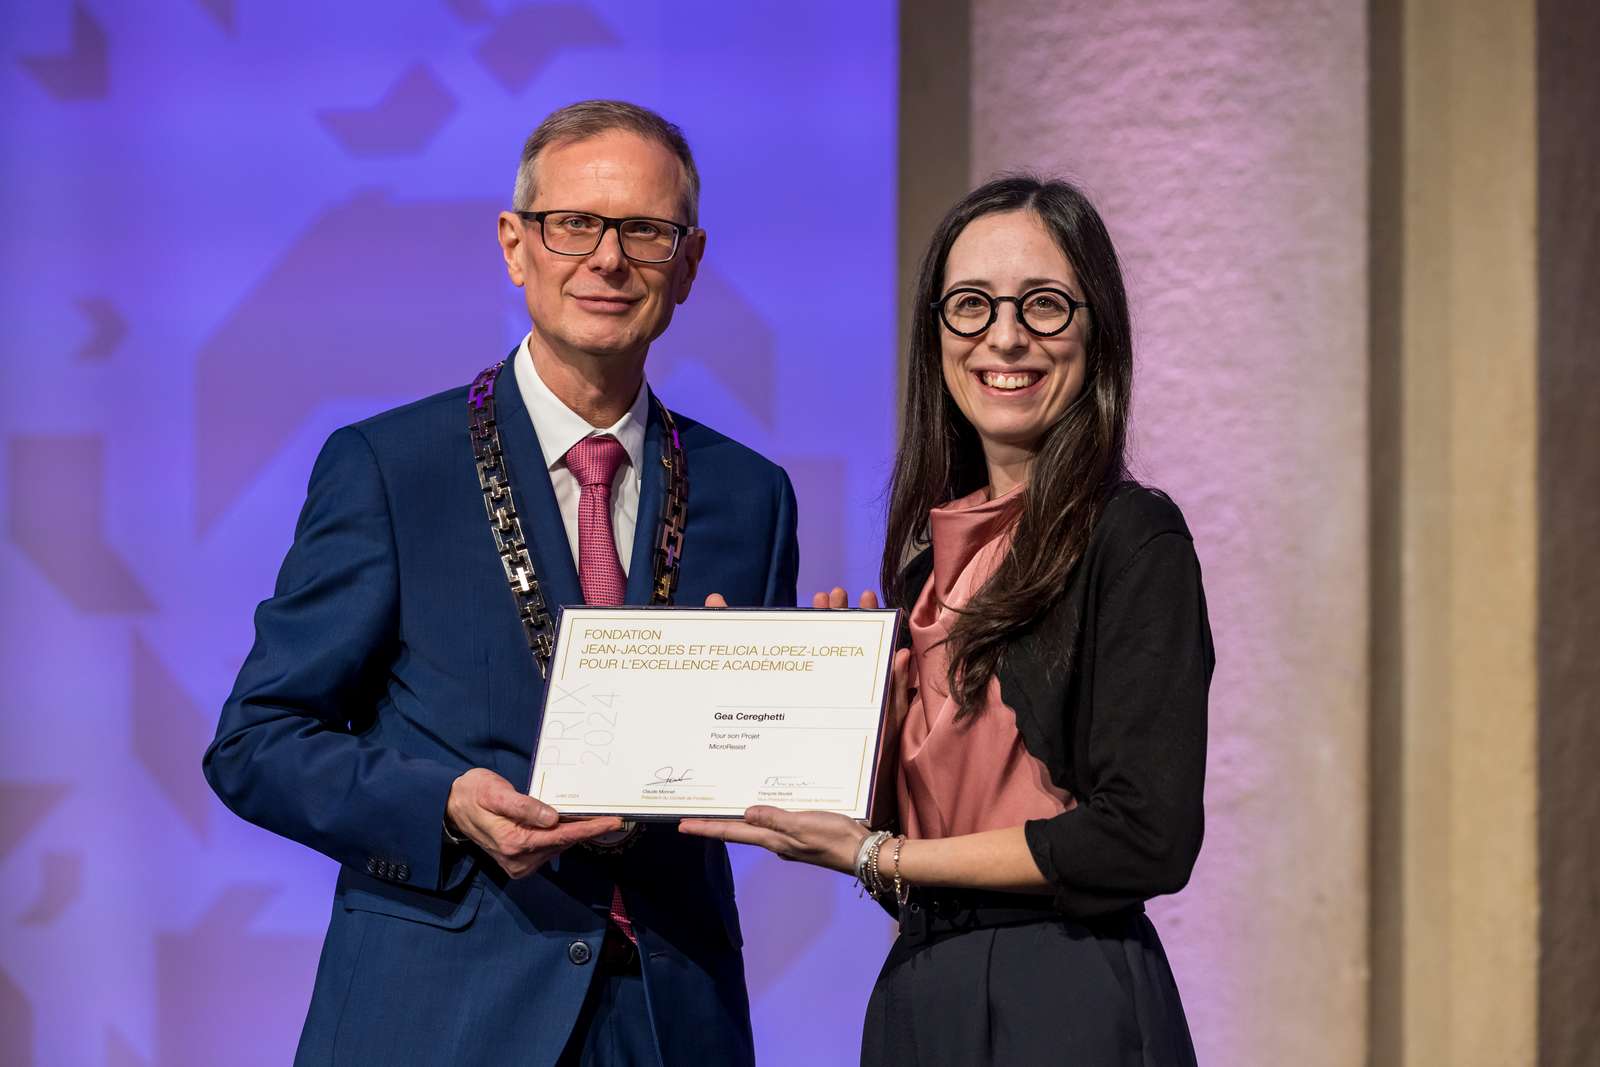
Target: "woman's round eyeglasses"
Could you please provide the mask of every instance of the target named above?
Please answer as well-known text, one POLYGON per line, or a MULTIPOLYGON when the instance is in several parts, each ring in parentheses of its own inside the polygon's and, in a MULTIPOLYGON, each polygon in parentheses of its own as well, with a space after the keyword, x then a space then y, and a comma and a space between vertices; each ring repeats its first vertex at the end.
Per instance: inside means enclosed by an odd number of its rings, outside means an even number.
POLYGON ((1070 326, 1076 310, 1090 306, 1055 287, 1042 287, 1031 289, 1018 296, 996 296, 976 288, 962 287, 953 290, 933 304, 945 326, 954 334, 964 337, 975 337, 985 332, 997 319, 999 304, 1007 302, 1015 304, 1020 322, 1032 333, 1041 337, 1055 336, 1070 326))
POLYGON ((549 211, 516 211, 517 215, 528 222, 538 224, 543 245, 553 253, 571 256, 588 256, 598 248, 607 230, 616 228, 622 253, 630 260, 645 263, 661 263, 673 260, 681 238, 692 231, 693 227, 668 220, 646 217, 615 218, 584 212, 553 210, 549 211))

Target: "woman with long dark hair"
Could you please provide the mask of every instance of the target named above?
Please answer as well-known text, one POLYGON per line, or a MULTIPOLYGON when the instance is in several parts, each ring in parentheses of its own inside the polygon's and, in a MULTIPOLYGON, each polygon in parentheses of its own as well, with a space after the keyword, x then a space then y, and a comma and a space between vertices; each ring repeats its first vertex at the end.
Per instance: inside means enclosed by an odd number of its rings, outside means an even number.
MULTIPOLYGON (((1198 562, 1182 514, 1167 496, 1128 479, 1125 446, 1133 374, 1129 314, 1117 255, 1097 211, 1071 184, 1023 176, 990 181, 956 204, 937 229, 920 269, 902 433, 892 484, 881 580, 887 602, 906 608, 908 647, 897 654, 885 771, 896 802, 877 831, 835 814, 752 807, 742 822, 684 821, 683 831, 763 846, 782 856, 853 873, 897 915, 900 929, 868 1006, 861 1058, 864 1064, 1192 1064, 1194 1055, 1176 985, 1143 902, 1185 885, 1201 845, 1207 695, 1214 659, 1198 562)), ((815 603, 843 607, 841 589, 815 603)))

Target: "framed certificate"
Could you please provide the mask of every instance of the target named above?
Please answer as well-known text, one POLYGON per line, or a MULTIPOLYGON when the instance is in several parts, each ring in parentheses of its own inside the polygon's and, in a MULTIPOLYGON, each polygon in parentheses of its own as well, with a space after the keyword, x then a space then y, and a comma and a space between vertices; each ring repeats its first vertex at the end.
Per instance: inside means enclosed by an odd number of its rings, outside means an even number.
POLYGON ((617 815, 636 820, 673 820, 689 817, 739 817, 750 805, 767 804, 797 810, 827 810, 862 819, 869 815, 899 615, 897 610, 723 609, 656 607, 626 608, 566 607, 559 617, 529 793, 568 816, 617 815))

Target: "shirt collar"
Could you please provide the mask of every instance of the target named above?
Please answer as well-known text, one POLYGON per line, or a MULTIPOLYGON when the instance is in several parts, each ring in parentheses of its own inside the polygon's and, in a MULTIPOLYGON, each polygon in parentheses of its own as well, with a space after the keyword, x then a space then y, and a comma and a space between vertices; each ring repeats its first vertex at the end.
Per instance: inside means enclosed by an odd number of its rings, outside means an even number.
POLYGON ((614 435, 623 446, 635 475, 641 471, 648 416, 648 384, 642 383, 628 411, 609 428, 597 428, 564 404, 543 381, 533 365, 529 344, 530 334, 524 338, 512 361, 517 387, 533 422, 547 468, 551 471, 564 464, 566 453, 584 437, 605 434, 614 435))

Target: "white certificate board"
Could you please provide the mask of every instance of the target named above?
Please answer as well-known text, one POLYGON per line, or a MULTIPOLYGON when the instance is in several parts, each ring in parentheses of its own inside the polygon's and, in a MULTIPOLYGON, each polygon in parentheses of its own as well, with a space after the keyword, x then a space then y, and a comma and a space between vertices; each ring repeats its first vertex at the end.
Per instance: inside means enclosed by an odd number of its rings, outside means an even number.
POLYGON ((619 815, 632 819, 674 820, 687 817, 739 817, 750 805, 765 804, 797 810, 825 810, 865 819, 870 809, 899 613, 893 610, 642 608, 566 607, 558 621, 529 792, 567 816, 619 815))

